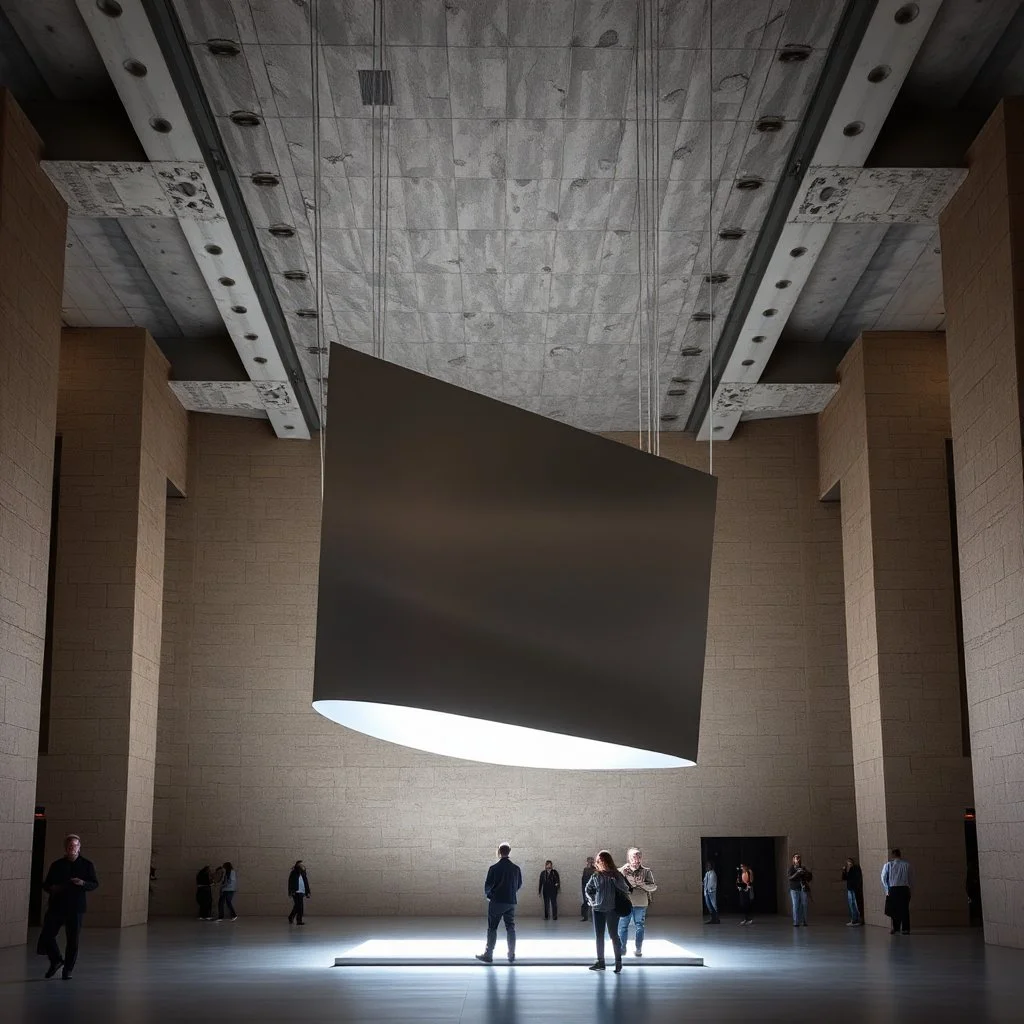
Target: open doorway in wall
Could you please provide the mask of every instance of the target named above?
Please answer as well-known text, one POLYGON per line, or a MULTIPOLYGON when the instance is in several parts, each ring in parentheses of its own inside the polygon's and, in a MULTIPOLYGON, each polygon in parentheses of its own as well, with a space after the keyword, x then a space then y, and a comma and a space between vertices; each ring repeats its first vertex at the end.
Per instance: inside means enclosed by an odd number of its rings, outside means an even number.
POLYGON ((42 885, 44 877, 45 862, 46 819, 45 807, 36 805, 34 816, 32 854, 31 853, 28 927, 36 927, 40 925, 42 916, 42 885))
POLYGON ((776 836, 758 837, 701 837, 701 875, 708 860, 713 863, 718 877, 718 899, 719 913, 724 916, 738 914, 740 909, 736 882, 740 864, 747 864, 753 869, 755 895, 754 916, 778 913, 778 880, 776 852, 780 841, 776 836))
POLYGON ((971 807, 964 811, 964 824, 967 868, 966 883, 970 927, 983 927, 983 914, 976 818, 975 809, 971 807))

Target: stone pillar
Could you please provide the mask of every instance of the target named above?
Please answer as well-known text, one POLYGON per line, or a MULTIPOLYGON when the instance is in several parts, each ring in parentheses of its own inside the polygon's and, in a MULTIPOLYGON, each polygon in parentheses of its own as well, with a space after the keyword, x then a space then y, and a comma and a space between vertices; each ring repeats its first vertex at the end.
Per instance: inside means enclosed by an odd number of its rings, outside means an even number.
POLYGON ((967 688, 975 785, 979 854, 986 942, 1024 948, 1024 639, 1024 465, 1021 421, 1024 395, 1024 98, 1005 99, 968 151, 969 175, 941 218, 942 261, 955 474, 967 688))
POLYGON ((820 487, 823 496, 840 486, 848 663, 858 829, 868 923, 885 924, 879 874, 890 847, 899 846, 917 873, 911 915, 918 924, 966 924, 964 810, 973 804, 970 761, 963 750, 946 451, 950 416, 942 334, 874 333, 861 337, 840 364, 841 390, 819 419, 820 487))
POLYGON ((23 943, 26 933, 39 734, 40 700, 46 620, 55 423, 66 222, 66 206, 39 167, 41 142, 7 90, 0 90, 0 947, 23 943))
POLYGON ((73 830, 82 836, 84 854, 95 862, 102 886, 90 900, 89 923, 123 927, 147 921, 163 593, 167 483, 184 492, 186 457, 186 414, 167 386, 168 364, 146 332, 139 329, 66 330, 62 338, 57 428, 62 439, 57 543, 50 751, 40 761, 39 795, 48 812, 48 856, 58 856, 63 833, 73 830))

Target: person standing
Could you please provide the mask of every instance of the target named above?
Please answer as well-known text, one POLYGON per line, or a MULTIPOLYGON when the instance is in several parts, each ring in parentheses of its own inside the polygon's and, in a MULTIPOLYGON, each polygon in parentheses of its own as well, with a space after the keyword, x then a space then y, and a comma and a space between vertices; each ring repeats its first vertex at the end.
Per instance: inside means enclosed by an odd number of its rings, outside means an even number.
POLYGON ((545 864, 544 870, 540 873, 538 893, 543 899, 545 920, 549 920, 549 910, 552 920, 558 920, 558 914, 557 900, 560 889, 560 875, 553 867, 552 861, 548 860, 545 864))
POLYGON ((803 865, 801 856, 798 852, 792 856, 791 864, 788 870, 788 880, 792 907, 793 927, 808 926, 807 912, 810 894, 810 883, 813 877, 812 873, 803 865))
POLYGON ((885 912, 891 919, 890 934, 901 933, 905 935, 910 934, 910 902, 913 883, 913 871, 909 862, 903 859, 899 847, 891 850, 891 858, 883 867, 881 873, 881 883, 886 897, 885 912))
POLYGON ((712 924, 720 924, 720 920, 717 905, 717 894, 718 878, 713 862, 709 860, 705 866, 705 871, 702 882, 702 889, 705 904, 711 919, 705 923, 712 924))
POLYGON ((233 905, 233 900, 237 887, 237 875, 231 862, 225 862, 222 866, 222 876, 218 904, 218 921, 224 920, 226 907, 230 913, 230 920, 234 922, 238 918, 233 905))
POLYGON ((214 876, 210 866, 206 864, 196 874, 196 899, 199 909, 199 920, 208 921, 212 919, 212 908, 213 904, 212 891, 214 876))
POLYGON ((86 893, 99 887, 93 863, 81 856, 81 838, 76 834, 68 834, 64 842, 65 855, 51 865, 42 886, 49 897, 48 905, 37 947, 37 954, 49 956, 50 965, 44 976, 51 979, 62 966, 62 980, 70 980, 77 960, 79 945, 79 936, 86 907, 86 893), (61 955, 56 939, 62 927, 65 932, 65 953, 61 955))
POLYGON ((616 868, 610 852, 603 850, 597 854, 595 872, 588 881, 585 892, 587 900, 593 911, 596 945, 596 960, 589 970, 602 971, 606 969, 604 954, 605 928, 611 940, 615 961, 615 973, 620 973, 622 968, 622 947, 618 933, 619 914, 616 908, 617 892, 628 898, 629 888, 624 878, 616 868))
POLYGON ((587 883, 596 870, 594 862, 594 857, 588 855, 581 877, 581 893, 582 897, 581 912, 581 920, 586 921, 590 920, 591 914, 591 909, 589 904, 586 899, 586 889, 587 883))
POLYGON ((303 917, 304 905, 305 900, 311 897, 311 891, 305 867, 301 859, 296 861, 288 877, 288 894, 294 903, 288 918, 289 923, 295 922, 299 926, 304 925, 303 917))
POLYGON ((500 921, 504 921, 506 932, 508 959, 510 963, 515 961, 516 934, 515 929, 515 912, 518 891, 522 888, 523 879, 520 868, 510 860, 511 846, 507 843, 501 843, 497 850, 498 860, 489 867, 484 884, 484 894, 488 901, 487 933, 485 952, 475 957, 485 963, 491 963, 497 938, 497 929, 500 921))
POLYGON ((863 881, 862 870, 853 857, 848 858, 842 871, 842 879, 846 884, 847 903, 850 916, 847 926, 857 927, 863 925, 863 881))
POLYGON ((621 918, 618 926, 620 945, 624 951, 628 945, 628 931, 631 920, 634 926, 635 938, 634 955, 638 958, 642 957, 642 948, 645 932, 645 923, 651 895, 657 888, 653 872, 642 863, 642 851, 634 847, 627 850, 627 863, 622 870, 622 874, 630 888, 630 898, 633 906, 630 914, 621 918))
POLYGON ((739 896, 740 908, 743 916, 740 925, 753 925, 752 906, 754 899, 754 874, 749 865, 741 863, 738 870, 736 883, 739 896))

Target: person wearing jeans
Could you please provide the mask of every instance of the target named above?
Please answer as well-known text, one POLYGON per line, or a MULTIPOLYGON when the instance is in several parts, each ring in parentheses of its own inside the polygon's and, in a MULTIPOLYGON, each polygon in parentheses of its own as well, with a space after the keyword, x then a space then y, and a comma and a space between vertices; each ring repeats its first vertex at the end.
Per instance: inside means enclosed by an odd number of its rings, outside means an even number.
POLYGON ((225 907, 229 912, 231 921, 235 921, 237 917, 233 903, 233 899, 237 886, 237 875, 230 861, 222 865, 223 875, 218 902, 218 922, 225 919, 225 907))
POLYGON ((642 851, 634 847, 627 850, 627 863, 621 871, 631 890, 630 896, 633 906, 631 913, 621 918, 618 927, 620 943, 624 951, 627 947, 629 925, 632 920, 635 932, 635 957, 642 957, 642 948, 645 932, 645 923, 651 894, 657 890, 653 872, 642 863, 642 851))
POLYGON ((587 883, 586 898, 593 912, 596 946, 596 959, 589 969, 595 971, 602 971, 606 969, 604 954, 605 928, 610 936, 615 959, 615 973, 620 973, 622 968, 622 947, 619 936, 619 916, 616 910, 616 890, 628 896, 629 888, 625 880, 615 867, 611 854, 606 850, 601 850, 596 857, 596 870, 587 883))
POLYGON ((863 880, 861 868, 857 864, 853 857, 847 859, 842 872, 842 879, 846 884, 846 894, 850 919, 847 925, 855 927, 863 924, 862 916, 863 894, 863 880))
POLYGON ((794 927, 808 924, 807 915, 812 874, 802 863, 801 855, 797 853, 793 855, 788 872, 788 878, 794 927))
POLYGON ((717 893, 718 877, 713 862, 709 860, 706 864, 706 868, 702 882, 704 901, 710 916, 709 924, 719 924, 720 920, 717 905, 717 893))

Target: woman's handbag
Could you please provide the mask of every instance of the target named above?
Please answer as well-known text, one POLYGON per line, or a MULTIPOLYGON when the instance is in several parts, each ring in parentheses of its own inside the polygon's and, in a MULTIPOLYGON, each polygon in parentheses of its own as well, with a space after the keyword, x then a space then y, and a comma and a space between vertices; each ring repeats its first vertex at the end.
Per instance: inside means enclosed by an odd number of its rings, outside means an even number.
POLYGON ((616 887, 615 892, 615 914, 620 917, 625 917, 630 915, 633 909, 632 903, 629 897, 616 887))

